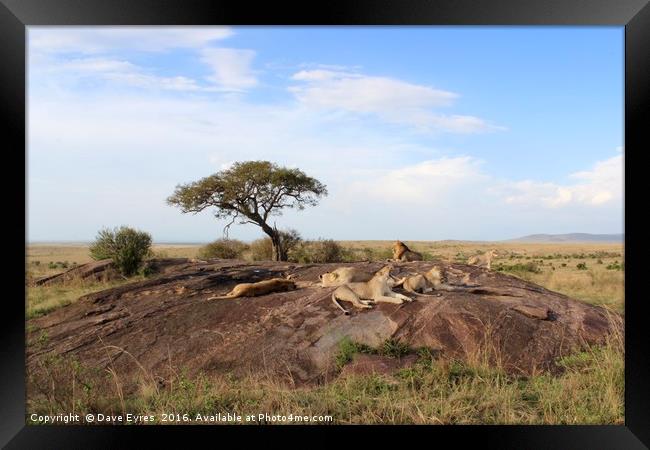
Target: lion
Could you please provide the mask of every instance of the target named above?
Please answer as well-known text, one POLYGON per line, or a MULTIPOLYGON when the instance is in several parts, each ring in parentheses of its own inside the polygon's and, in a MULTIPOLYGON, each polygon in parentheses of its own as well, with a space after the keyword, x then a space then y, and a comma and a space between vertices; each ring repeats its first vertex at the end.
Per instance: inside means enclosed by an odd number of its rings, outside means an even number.
MULTIPOLYGON (((441 286, 446 285, 447 279, 446 273, 439 266, 434 266, 427 272, 420 274, 415 274, 405 277, 403 283, 400 284, 407 292, 424 294, 424 293, 433 291, 440 288, 441 286)), ((397 283, 395 287, 400 286, 397 283)))
MULTIPOLYGON (((375 274, 371 272, 367 272, 355 267, 341 267, 329 272, 319 275, 322 287, 333 287, 342 285, 353 282, 366 282, 373 278, 375 274)), ((403 283, 403 280, 397 280, 390 276, 389 275, 388 284, 390 287, 403 283)))
POLYGON ((341 267, 329 272, 319 275, 322 287, 329 287, 340 286, 347 283, 354 282, 365 282, 370 280, 375 275, 372 273, 366 272, 354 267, 341 267))
MULTIPOLYGON (((403 283, 395 284, 395 287, 401 285, 407 292, 424 294, 428 292, 444 290, 445 291, 464 291, 468 288, 479 287, 475 284, 469 284, 469 279, 465 276, 461 285, 452 285, 448 284, 448 275, 446 270, 438 266, 434 266, 428 271, 421 274, 415 274, 405 277, 403 283)), ((441 294, 434 294, 435 297, 441 294)))
POLYGON ((467 262, 468 265, 472 265, 480 267, 486 267, 489 271, 491 268, 491 264, 492 260, 498 253, 497 249, 493 249, 488 251, 483 254, 470 257, 467 262))
POLYGON ((331 297, 334 304, 344 312, 347 316, 350 312, 342 307, 338 300, 351 302, 355 307, 368 309, 372 308, 371 303, 383 302, 401 304, 405 301, 410 302, 414 300, 404 295, 393 292, 389 284, 391 266, 386 266, 376 272, 370 280, 365 282, 351 282, 338 287, 333 292, 331 297))
POLYGON ((282 292, 296 289, 296 284, 293 280, 281 278, 273 278, 271 279, 265 280, 253 283, 244 283, 238 284, 228 293, 223 296, 213 296, 208 298, 207 300, 212 300, 231 299, 241 297, 251 297, 264 295, 276 292, 282 292))
POLYGON ((420 253, 410 250, 404 243, 400 241, 396 241, 393 245, 393 260, 405 262, 410 261, 422 261, 424 257, 420 253))

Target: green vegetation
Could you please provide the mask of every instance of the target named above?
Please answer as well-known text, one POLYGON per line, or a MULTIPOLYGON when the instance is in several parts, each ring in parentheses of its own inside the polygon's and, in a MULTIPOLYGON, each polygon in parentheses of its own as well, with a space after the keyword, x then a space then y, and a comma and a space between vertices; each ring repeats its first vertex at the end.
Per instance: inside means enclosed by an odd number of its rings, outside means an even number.
POLYGON ((198 252, 198 257, 201 259, 211 259, 215 258, 220 259, 241 259, 244 253, 249 249, 249 245, 244 242, 234 239, 218 239, 200 248, 198 252))
MULTIPOLYGON (((339 377, 323 385, 296 387, 292 380, 262 375, 243 377, 220 376, 208 378, 202 374, 191 378, 183 368, 175 368, 165 380, 144 372, 138 381, 139 391, 129 396, 122 392, 123 381, 112 367, 107 370, 85 367, 77 361, 58 357, 45 357, 42 363, 50 377, 38 383, 32 379, 28 398, 27 413, 46 413, 53 410, 73 410, 80 414, 100 411, 110 414, 155 414, 157 423, 161 423, 162 414, 186 414, 193 419, 198 414, 213 414, 217 411, 232 411, 242 414, 264 411, 270 414, 329 415, 339 424, 623 424, 624 404, 624 355, 621 338, 613 338, 608 344, 560 359, 557 364, 564 370, 559 375, 543 374, 527 377, 513 375, 485 362, 486 358, 480 356, 469 362, 436 358, 426 350, 417 351, 418 359, 414 364, 391 375, 372 375, 339 377)), ((394 344, 374 349, 347 340, 342 341, 336 360, 339 369, 350 361, 355 352, 402 355, 403 349, 394 354, 394 344)))
POLYGON ((270 238, 262 238, 253 241, 249 247, 249 256, 252 261, 267 261, 273 259, 273 244, 270 238))
POLYGON ((605 268, 608 270, 616 270, 623 271, 624 269, 624 263, 620 263, 619 265, 618 261, 613 262, 615 263, 610 264, 605 268))
MULTIPOLYGON (((74 409, 76 413, 93 412, 149 414, 176 413, 213 413, 217 411, 267 411, 271 414, 285 414, 332 415, 335 423, 524 424, 623 424, 624 354, 622 339, 615 338, 606 345, 562 358, 557 362, 564 371, 558 375, 540 374, 529 377, 516 377, 487 362, 481 354, 467 363, 437 358, 426 349, 410 349, 395 341, 385 342, 375 349, 347 340, 342 341, 332 363, 341 370, 358 353, 395 356, 418 354, 418 362, 390 376, 346 376, 322 385, 295 387, 292 382, 261 374, 249 377, 190 377, 180 368, 174 367, 163 383, 151 374, 142 373, 137 394, 127 395, 120 392, 121 381, 117 372, 86 367, 78 362, 58 357, 45 357, 49 379, 40 387, 33 386, 29 392, 28 412, 44 412, 74 409)), ((621 246, 600 244, 498 244, 504 256, 495 258, 492 267, 572 297, 620 312, 624 311, 624 266, 621 246), (577 268, 579 263, 585 263, 585 269, 577 268)), ((77 300, 80 296, 141 279, 137 277, 109 282, 75 280, 52 286, 27 286, 27 318, 37 317, 77 300)), ((59 263, 68 263, 68 267, 89 262, 87 246, 29 246, 26 264, 26 281, 66 270, 59 263)), ((435 259, 458 263, 495 245, 491 244, 446 242, 406 242, 411 248, 435 259)), ((383 261, 391 257, 390 241, 335 242, 344 261, 383 261)), ((266 238, 253 243, 241 256, 245 259, 269 260, 273 258, 272 241, 266 238)), ((156 254, 174 257, 196 257, 199 246, 156 246, 156 254)), ((303 260, 320 258, 319 254, 336 254, 299 239, 288 257, 301 249, 303 260)), ((46 330, 38 331, 31 322, 28 327, 33 334, 31 345, 46 347, 49 339, 46 330)), ((333 247, 326 239, 313 242, 333 247)))
POLYGON ((308 176, 300 170, 281 167, 268 161, 235 162, 232 167, 198 181, 176 187, 174 194, 167 199, 168 204, 179 207, 183 213, 197 213, 209 208, 215 208, 214 214, 217 219, 231 219, 225 230, 238 220, 242 224, 248 223, 256 225, 271 239, 273 261, 287 261, 287 251, 278 230, 269 224, 271 218, 280 214, 284 208, 303 210, 306 206, 316 206, 320 197, 327 195, 326 186, 314 178, 308 176))
POLYGON ((114 287, 142 279, 141 275, 131 278, 112 281, 94 281, 74 280, 50 286, 29 286, 27 289, 27 306, 26 315, 27 319, 38 317, 46 314, 61 307, 68 305, 76 301, 82 296, 114 287))
POLYGON ((498 271, 509 272, 514 274, 527 272, 532 273, 540 273, 541 269, 538 267, 538 263, 534 262, 529 262, 525 263, 518 263, 510 265, 502 263, 497 264, 494 268, 498 271))
POLYGON ((408 345, 395 339, 390 339, 386 340, 376 349, 360 343, 355 342, 346 336, 339 343, 339 347, 335 359, 337 369, 341 368, 352 360, 355 354, 359 353, 380 355, 395 358, 399 358, 411 353, 417 353, 414 349, 409 348, 408 345))
POLYGON ((335 241, 327 239, 320 239, 315 241, 302 241, 289 252, 288 260, 293 262, 304 263, 323 263, 342 262, 349 259, 348 254, 344 248, 335 241))
POLYGON ((146 256, 150 254, 152 239, 150 234, 124 226, 114 230, 104 229, 99 232, 95 242, 91 245, 89 249, 91 257, 96 260, 111 259, 117 268, 123 275, 128 276, 135 274, 146 256))

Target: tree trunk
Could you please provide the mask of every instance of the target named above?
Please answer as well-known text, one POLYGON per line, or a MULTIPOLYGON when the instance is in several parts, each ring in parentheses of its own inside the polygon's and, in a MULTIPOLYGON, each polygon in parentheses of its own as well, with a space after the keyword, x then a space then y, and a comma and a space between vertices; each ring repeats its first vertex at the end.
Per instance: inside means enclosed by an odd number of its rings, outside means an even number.
POLYGON ((271 237, 273 250, 273 261, 287 261, 287 255, 281 240, 279 234, 274 233, 274 236, 271 237))
POLYGON ((287 254, 282 243, 279 232, 275 229, 266 225, 262 227, 263 231, 270 237, 272 242, 273 256, 273 261, 287 261, 287 254))

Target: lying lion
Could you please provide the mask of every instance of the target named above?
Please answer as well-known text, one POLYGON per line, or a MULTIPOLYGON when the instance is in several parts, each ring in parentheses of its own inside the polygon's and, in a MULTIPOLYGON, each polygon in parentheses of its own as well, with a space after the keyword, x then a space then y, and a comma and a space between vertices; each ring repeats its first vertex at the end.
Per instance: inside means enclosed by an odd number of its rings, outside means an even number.
POLYGON ((438 290, 445 290, 449 291, 453 290, 457 290, 457 288, 476 287, 478 285, 470 285, 466 283, 460 286, 447 284, 448 278, 446 271, 438 266, 433 266, 429 271, 419 274, 415 274, 405 277, 402 283, 396 284, 395 287, 402 286, 407 292, 424 294, 425 293, 438 290))
POLYGON ((207 300, 214 300, 229 299, 241 297, 251 297, 264 295, 276 292, 282 292, 296 289, 296 283, 292 280, 281 278, 273 278, 271 279, 265 280, 253 283, 244 283, 238 284, 228 293, 223 296, 213 296, 208 298, 207 300))
POLYGON ((400 304, 406 301, 410 302, 414 300, 404 295, 393 292, 389 284, 391 266, 386 266, 376 272, 370 280, 365 282, 352 282, 339 286, 332 294, 332 302, 347 315, 349 312, 341 306, 338 300, 348 301, 358 308, 372 308, 371 303, 383 302, 400 304))
MULTIPOLYGON (((395 284, 395 287, 402 286, 405 291, 417 294, 434 291, 444 291, 463 292, 468 294, 501 296, 520 297, 520 295, 507 289, 503 289, 496 287, 483 287, 479 284, 469 284, 469 276, 464 276, 461 284, 448 284, 448 279, 447 272, 438 266, 434 266, 428 271, 424 273, 411 275, 404 278, 402 283, 395 284)), ((449 270, 457 273, 462 272, 456 269, 449 270)))
MULTIPOLYGON (((367 272, 355 267, 341 267, 332 271, 319 275, 322 287, 330 287, 339 286, 353 282, 366 282, 372 279, 375 275, 375 273, 367 272)), ((389 276, 388 285, 392 287, 400 284, 405 280, 396 280, 391 276, 389 276)))

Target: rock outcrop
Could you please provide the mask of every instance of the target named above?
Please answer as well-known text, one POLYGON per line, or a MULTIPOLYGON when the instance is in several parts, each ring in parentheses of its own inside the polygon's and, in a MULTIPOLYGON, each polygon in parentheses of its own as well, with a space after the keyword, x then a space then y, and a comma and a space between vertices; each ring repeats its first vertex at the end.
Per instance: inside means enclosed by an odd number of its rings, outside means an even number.
MULTIPOLYGON (((72 356, 85 365, 101 369, 109 366, 123 377, 125 391, 134 390, 138 374, 143 371, 164 379, 173 367, 184 367, 191 374, 269 374, 301 383, 325 382, 338 374, 333 360, 344 337, 375 348, 391 338, 414 348, 426 347, 442 357, 468 359, 486 351, 508 371, 527 374, 539 370, 556 370, 556 358, 588 345, 604 343, 610 333, 620 331, 623 325, 621 316, 511 276, 475 267, 454 264, 459 281, 462 277, 481 288, 441 292, 440 296, 417 295, 414 302, 401 304, 380 304, 369 310, 350 308, 351 316, 344 316, 330 300, 333 289, 318 286, 318 275, 344 265, 356 265, 371 271, 381 268, 384 263, 315 264, 253 263, 220 260, 202 263, 180 260, 166 264, 160 274, 152 278, 85 296, 77 302, 42 317, 28 320, 28 342, 27 355, 28 373, 38 376, 40 358, 50 355, 72 356), (292 275, 301 289, 258 297, 207 301, 211 295, 227 293, 235 284, 292 275), (48 339, 38 339, 45 333, 48 339)), ((434 262, 395 263, 393 273, 397 277, 410 272, 428 270, 434 262)), ((358 370, 363 372, 370 361, 357 361, 358 370)))

